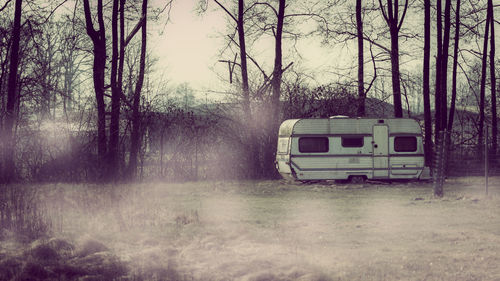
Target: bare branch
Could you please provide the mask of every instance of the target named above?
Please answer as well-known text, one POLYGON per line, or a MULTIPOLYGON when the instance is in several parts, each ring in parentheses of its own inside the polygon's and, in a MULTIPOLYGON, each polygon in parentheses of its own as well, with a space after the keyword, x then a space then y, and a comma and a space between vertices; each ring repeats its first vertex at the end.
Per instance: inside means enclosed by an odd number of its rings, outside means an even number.
POLYGON ((213 1, 220 6, 235 22, 239 22, 238 21, 234 15, 222 5, 219 1, 215 0, 213 1))
POLYGON ((3 7, 1 9, 0 7, 0 12, 2 12, 7 6, 11 1, 12 0, 7 0, 3 7))
POLYGON ((408 0, 406 0, 404 10, 401 18, 397 28, 398 32, 400 30, 402 25, 407 11, 408 5, 408 0))
MULTIPOLYGON (((266 80, 268 77, 268 76, 265 72, 253 57, 247 53, 246 54, 246 55, 254 64, 260 71, 263 75, 266 80)), ((233 43, 238 47, 239 47, 239 45, 232 37, 228 36, 233 43)))
POLYGON ((138 22, 131 32, 130 33, 126 38, 124 44, 126 47, 132 39, 137 33, 141 28, 142 26, 143 21, 146 20, 145 15, 142 15, 138 22))
POLYGON ((232 84, 232 78, 234 70, 234 68, 237 64, 241 69, 241 64, 237 63, 236 61, 238 54, 236 53, 233 61, 229 60, 219 60, 219 62, 226 63, 228 64, 228 68, 230 79, 230 84, 232 84))
MULTIPOLYGON (((265 77, 265 79, 261 87, 256 91, 256 95, 261 96, 263 93, 271 84, 270 82, 272 81, 273 76, 275 73, 273 72, 270 77, 265 77)), ((285 68, 281 70, 281 73, 285 72, 285 71, 293 65, 293 62, 290 62, 285 68)))
POLYGON ((167 8, 168 6, 168 13, 167 13, 169 16, 172 5, 173 0, 171 0, 169 1, 159 10, 158 11, 158 15, 163 13, 167 8))
POLYGON ((284 72, 293 65, 293 62, 291 62, 284 68, 283 68, 281 72, 283 73, 284 72))
POLYGON ((272 10, 276 17, 278 17, 278 13, 274 7, 268 3, 266 2, 257 2, 253 3, 250 7, 246 9, 244 13, 245 13, 250 10, 254 7, 258 5, 262 5, 266 6, 272 10))
POLYGON ((230 77, 232 82, 232 75, 234 71, 234 68, 236 64, 236 60, 238 55, 236 52, 235 55, 232 67, 230 67, 230 77))
MULTIPOLYGON (((372 39, 365 35, 363 36, 363 40, 364 40, 378 47, 388 53, 390 53, 391 52, 389 48, 384 46, 376 41, 377 40, 372 39)), ((356 38, 357 34, 354 33, 350 31, 346 31, 341 34, 343 34, 351 36, 352 38, 356 38)))
POLYGON ((46 23, 56 11, 56 10, 68 1, 69 0, 64 0, 56 6, 42 22, 36 24, 41 25, 42 25, 46 23))
POLYGON ((130 108, 132 108, 132 104, 131 103, 122 91, 120 91, 120 96, 122 101, 126 103, 126 105, 130 108))
POLYGON ((386 13, 384 9, 384 7, 382 3, 382 0, 378 0, 379 2, 380 8, 383 16, 387 23, 388 22, 389 24, 389 21, 390 23, 389 18, 386 13))
POLYGON ((375 57, 373 53, 372 44, 370 44, 370 53, 372 58, 374 73, 373 77, 371 81, 366 89, 365 94, 365 98, 372 87, 373 85, 373 84, 377 77, 377 72, 376 61, 375 57))
MULTIPOLYGON (((240 67, 241 66, 240 63, 229 60, 218 60, 218 62, 232 64, 236 65, 240 67)), ((234 69, 234 66, 233 67, 234 69)))

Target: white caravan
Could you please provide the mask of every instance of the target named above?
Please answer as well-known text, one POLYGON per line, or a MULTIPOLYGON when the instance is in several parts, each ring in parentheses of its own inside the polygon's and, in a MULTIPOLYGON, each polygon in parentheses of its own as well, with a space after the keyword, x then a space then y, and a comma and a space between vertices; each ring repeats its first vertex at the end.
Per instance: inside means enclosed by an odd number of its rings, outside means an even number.
POLYGON ((424 165, 424 156, 422 132, 418 123, 414 119, 402 118, 373 119, 365 118, 350 118, 343 116, 338 116, 325 119, 293 119, 284 121, 280 126, 276 160, 277 169, 284 178, 303 181, 314 180, 345 180, 362 181, 368 179, 421 179, 429 176, 429 170, 424 165))

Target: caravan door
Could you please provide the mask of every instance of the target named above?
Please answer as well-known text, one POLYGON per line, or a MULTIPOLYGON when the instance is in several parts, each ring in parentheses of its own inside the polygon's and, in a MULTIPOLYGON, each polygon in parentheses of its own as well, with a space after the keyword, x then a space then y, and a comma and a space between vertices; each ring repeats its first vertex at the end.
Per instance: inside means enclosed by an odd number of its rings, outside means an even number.
POLYGON ((389 148, 389 129, 387 125, 383 124, 378 124, 373 126, 373 139, 372 143, 373 147, 373 178, 389 178, 389 154, 388 156, 389 148))

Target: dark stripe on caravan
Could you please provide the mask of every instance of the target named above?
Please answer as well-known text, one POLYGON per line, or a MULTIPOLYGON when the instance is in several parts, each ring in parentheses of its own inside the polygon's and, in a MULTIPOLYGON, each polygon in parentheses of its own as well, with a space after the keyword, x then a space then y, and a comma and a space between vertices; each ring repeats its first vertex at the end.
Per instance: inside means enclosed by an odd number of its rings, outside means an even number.
POLYGON ((316 157, 321 158, 332 158, 351 157, 371 157, 374 155, 370 154, 292 154, 291 157, 303 158, 307 157, 316 158, 316 157))
POLYGON ((391 154, 388 156, 393 157, 424 157, 424 154, 391 154))
POLYGON ((375 170, 379 171, 386 170, 390 171, 391 170, 415 170, 419 171, 423 169, 423 167, 418 167, 398 168, 391 168, 393 169, 387 168, 337 168, 313 168, 303 169, 295 165, 294 166, 300 171, 354 171, 352 170, 359 171, 371 171, 375 170))
POLYGON ((347 137, 364 136, 372 136, 372 134, 365 134, 361 133, 359 134, 354 133, 350 134, 293 134, 289 137, 347 137))
POLYGON ((369 171, 375 170, 379 170, 377 171, 384 170, 415 170, 419 171, 425 168, 423 167, 408 167, 388 168, 374 168, 370 167, 362 168, 300 168, 297 164, 292 161, 291 160, 291 165, 295 166, 298 170, 303 171, 350 171, 354 170, 358 171, 365 170, 371 170, 369 171))
POLYGON ((390 137, 403 136, 410 136, 420 137, 424 136, 420 133, 400 133, 394 132, 389 134, 390 137))
MULTIPOLYGON (((348 137, 363 136, 370 137, 373 135, 370 133, 358 133, 360 134, 353 133, 351 134, 348 133, 344 134, 299 134, 283 135, 279 135, 279 137, 348 137)), ((420 137, 424 136, 420 133, 403 133, 393 132, 388 134, 390 137, 401 136, 410 136, 420 137)))
MULTIPOLYGON (((293 154, 289 156, 292 157, 303 158, 307 157, 314 158, 340 158, 345 157, 343 158, 350 157, 374 157, 374 155, 372 154, 293 154)), ((376 155, 385 157, 389 156, 390 157, 424 157, 424 154, 391 154, 387 155, 376 155)))

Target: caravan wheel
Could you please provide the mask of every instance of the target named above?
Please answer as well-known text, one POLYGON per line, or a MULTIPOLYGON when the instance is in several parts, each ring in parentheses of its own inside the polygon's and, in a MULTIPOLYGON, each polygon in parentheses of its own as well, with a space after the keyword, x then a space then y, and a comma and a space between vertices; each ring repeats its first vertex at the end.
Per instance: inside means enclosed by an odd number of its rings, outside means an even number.
POLYGON ((361 184, 365 182, 366 180, 366 176, 350 176, 349 178, 351 183, 357 184, 361 184))

